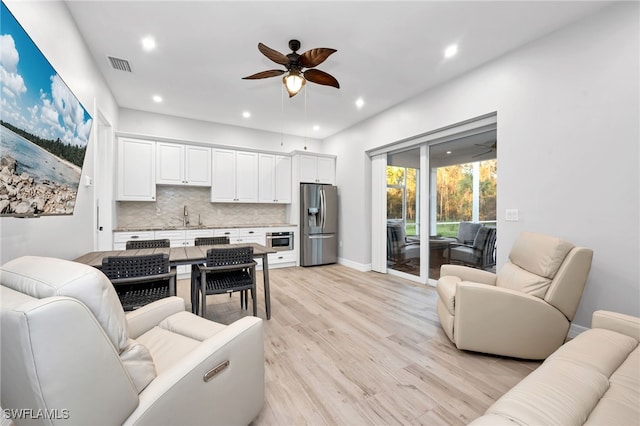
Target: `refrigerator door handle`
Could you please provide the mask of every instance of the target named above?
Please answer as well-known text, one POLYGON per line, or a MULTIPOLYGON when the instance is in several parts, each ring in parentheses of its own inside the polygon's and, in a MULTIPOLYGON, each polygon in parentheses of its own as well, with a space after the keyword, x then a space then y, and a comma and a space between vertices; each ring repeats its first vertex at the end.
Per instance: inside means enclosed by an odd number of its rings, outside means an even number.
POLYGON ((325 193, 323 189, 321 189, 320 192, 320 199, 322 211, 321 226, 324 231, 326 220, 326 208, 325 193))
POLYGON ((333 238, 336 236, 332 235, 309 235, 308 238, 311 239, 326 239, 333 238))

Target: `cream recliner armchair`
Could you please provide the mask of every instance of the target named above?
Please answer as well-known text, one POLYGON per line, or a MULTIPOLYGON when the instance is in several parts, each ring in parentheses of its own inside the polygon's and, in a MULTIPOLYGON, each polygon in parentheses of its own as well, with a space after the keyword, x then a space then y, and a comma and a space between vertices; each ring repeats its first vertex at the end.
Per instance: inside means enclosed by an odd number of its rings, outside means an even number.
POLYGON ((99 270, 76 262, 44 257, 22 257, 8 262, 0 268, 1 338, 1 405, 3 409, 24 414, 23 418, 14 418, 15 425, 26 424, 131 425, 248 424, 257 416, 264 402, 264 353, 262 320, 255 317, 245 317, 227 326, 204 319, 186 311, 183 299, 176 297, 165 298, 125 314, 111 283, 99 270), (42 414, 39 420, 32 419, 38 412, 42 414))
POLYGON ((437 311, 442 326, 449 339, 460 349, 526 359, 544 359, 563 344, 578 306, 591 265, 593 252, 589 249, 575 246, 570 243, 554 237, 532 233, 523 233, 517 239, 509 255, 509 260, 500 270, 498 274, 458 265, 443 265, 437 285, 438 296, 437 311))

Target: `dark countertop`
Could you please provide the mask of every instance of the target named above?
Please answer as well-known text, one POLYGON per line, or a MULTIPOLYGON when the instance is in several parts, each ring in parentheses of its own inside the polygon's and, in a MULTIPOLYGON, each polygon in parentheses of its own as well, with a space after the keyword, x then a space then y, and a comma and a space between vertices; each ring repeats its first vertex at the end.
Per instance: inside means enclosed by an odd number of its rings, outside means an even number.
POLYGON ((223 229, 246 228, 262 228, 285 227, 295 227, 298 225, 285 223, 281 223, 279 224, 253 224, 245 225, 247 224, 224 225, 206 225, 184 226, 160 226, 162 225, 154 226, 143 226, 121 227, 117 227, 113 229, 113 232, 128 232, 151 231, 174 230, 190 230, 213 229, 223 229))

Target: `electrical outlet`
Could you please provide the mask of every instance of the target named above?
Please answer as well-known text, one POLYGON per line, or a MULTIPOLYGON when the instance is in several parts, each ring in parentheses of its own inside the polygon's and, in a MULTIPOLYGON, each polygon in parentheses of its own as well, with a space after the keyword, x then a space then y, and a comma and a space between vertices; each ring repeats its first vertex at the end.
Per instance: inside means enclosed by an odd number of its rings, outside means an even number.
POLYGON ((519 219, 519 214, 518 209, 506 209, 505 213, 505 217, 506 221, 516 221, 516 223, 519 219))

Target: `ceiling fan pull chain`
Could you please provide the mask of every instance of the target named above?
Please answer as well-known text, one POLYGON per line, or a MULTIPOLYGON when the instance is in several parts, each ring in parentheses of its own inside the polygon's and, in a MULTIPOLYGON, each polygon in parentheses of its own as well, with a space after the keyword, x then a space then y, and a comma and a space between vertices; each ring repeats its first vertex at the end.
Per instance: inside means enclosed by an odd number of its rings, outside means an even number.
POLYGON ((285 90, 283 85, 281 85, 281 148, 283 145, 284 123, 285 118, 284 109, 284 92, 285 90))

